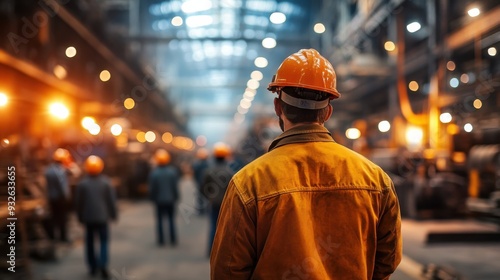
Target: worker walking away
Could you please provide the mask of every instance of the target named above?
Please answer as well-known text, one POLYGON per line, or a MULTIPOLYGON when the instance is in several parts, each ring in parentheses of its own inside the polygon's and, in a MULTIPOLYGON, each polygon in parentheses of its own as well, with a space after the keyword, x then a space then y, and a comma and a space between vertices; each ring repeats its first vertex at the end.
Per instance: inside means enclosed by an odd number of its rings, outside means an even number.
POLYGON ((229 146, 222 142, 218 142, 213 147, 214 164, 206 169, 204 176, 202 187, 202 192, 204 196, 209 202, 209 220, 210 218, 209 232, 208 255, 210 254, 215 233, 221 205, 228 185, 234 173, 231 168, 228 159, 231 153, 229 146))
POLYGON ((177 244, 177 240, 175 222, 175 211, 176 203, 179 199, 179 192, 178 188, 179 176, 177 170, 170 164, 171 158, 169 153, 163 149, 158 149, 155 154, 155 159, 157 166, 152 172, 149 178, 149 194, 152 201, 154 202, 156 210, 157 226, 157 242, 159 246, 164 246, 163 221, 164 217, 166 216, 168 220, 170 237, 170 243, 173 247, 177 244))
POLYGON ((77 185, 75 200, 75 206, 78 219, 85 227, 85 251, 87 262, 91 275, 94 276, 100 271, 103 278, 109 278, 107 267, 108 262, 109 228, 109 222, 117 219, 116 195, 115 190, 111 185, 108 177, 102 174, 104 164, 101 158, 92 154, 85 161, 84 166, 86 174, 77 185), (100 245, 99 257, 96 257, 95 248, 95 237, 98 236, 100 245))
POLYGON ((400 262, 402 255, 401 222, 399 206, 392 181, 382 169, 361 155, 335 142, 324 125, 333 112, 329 101, 341 97, 336 88, 336 74, 330 62, 313 49, 304 49, 287 57, 279 67, 268 88, 271 92, 278 93, 273 105, 283 133, 272 142, 268 152, 241 169, 232 179, 229 185, 221 208, 211 256, 211 279, 388 279, 400 262))
POLYGON ((58 239, 63 242, 68 242, 67 229, 68 217, 70 210, 70 206, 71 192, 69 184, 69 171, 65 168, 64 163, 70 154, 66 149, 58 148, 53 154, 53 161, 46 170, 44 175, 46 180, 47 194, 49 208, 48 235, 51 240, 56 240, 58 239))
POLYGON ((206 148, 200 148, 196 153, 196 160, 192 166, 193 171, 193 175, 196 185, 197 190, 196 199, 196 210, 198 215, 204 215, 207 210, 207 206, 208 202, 204 196, 203 196, 201 188, 202 188, 203 178, 205 171, 209 165, 208 160, 209 154, 206 148))

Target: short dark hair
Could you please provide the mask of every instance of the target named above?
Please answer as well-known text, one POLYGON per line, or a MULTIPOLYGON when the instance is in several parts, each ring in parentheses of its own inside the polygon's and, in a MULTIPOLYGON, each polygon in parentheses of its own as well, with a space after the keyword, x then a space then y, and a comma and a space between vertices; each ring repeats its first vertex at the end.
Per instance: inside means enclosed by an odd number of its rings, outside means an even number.
MULTIPOLYGON (((281 99, 279 100, 283 113, 290 122, 294 124, 304 122, 315 122, 324 123, 326 120, 328 112, 328 105, 324 108, 320 109, 304 109, 295 107, 290 105, 286 103, 281 99)), ((321 101, 329 98, 329 94, 325 92, 315 90, 311 90, 297 87, 285 87, 280 90, 285 92, 289 95, 296 98, 319 101, 321 101)))

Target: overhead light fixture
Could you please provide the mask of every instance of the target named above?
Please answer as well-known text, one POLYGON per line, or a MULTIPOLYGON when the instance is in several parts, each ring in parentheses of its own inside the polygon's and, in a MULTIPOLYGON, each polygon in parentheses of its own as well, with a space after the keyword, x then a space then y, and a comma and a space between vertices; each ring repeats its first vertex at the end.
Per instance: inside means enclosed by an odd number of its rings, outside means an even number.
POLYGON ((259 81, 252 79, 250 79, 247 83, 247 87, 251 89, 257 89, 260 85, 259 81))
POLYGON ((274 24, 281 24, 285 22, 286 20, 286 15, 280 12, 275 12, 270 15, 270 21, 274 24))
POLYGON ((480 13, 480 12, 479 8, 475 7, 470 9, 467 12, 470 17, 477 17, 480 13))
POLYGON ((76 56, 77 52, 75 47, 71 46, 66 49, 65 53, 68 58, 72 58, 72 57, 76 56))
POLYGON ((384 120, 380 122, 379 121, 378 128, 380 132, 386 132, 390 130, 391 126, 389 122, 390 121, 384 120))
POLYGON ((96 123, 94 118, 87 116, 83 118, 82 117, 81 123, 82 127, 88 130, 92 127, 92 125, 96 123))
POLYGON ((457 78, 454 78, 450 79, 450 86, 453 88, 457 88, 459 85, 459 80, 457 78))
POLYGON ((450 123, 452 119, 452 115, 450 113, 446 112, 444 113, 442 113, 439 118, 442 123, 450 123))
POLYGON ((359 129, 355 128, 351 128, 347 129, 345 134, 347 138, 353 140, 358 139, 361 135, 361 133, 359 129))
POLYGON ((268 63, 268 60, 266 58, 262 57, 257 57, 254 61, 255 66, 260 68, 264 68, 267 67, 268 63))
POLYGON ((53 70, 54 75, 58 78, 60 79, 64 79, 67 75, 67 71, 66 70, 63 66, 59 65, 56 65, 53 70))
POLYGON ((263 38, 262 45, 265 49, 266 48, 270 49, 275 47, 276 45, 277 44, 275 39, 273 38, 268 37, 264 39, 263 38))
POLYGON ((464 126, 464 130, 467 132, 471 132, 473 129, 473 128, 472 124, 468 123, 467 122, 464 126))
POLYGON ((179 16, 174 16, 176 17, 172 18, 171 23, 173 26, 181 26, 183 23, 183 19, 179 16))
POLYGON ((407 28, 408 32, 412 33, 416 32, 421 29, 421 24, 418 22, 413 22, 409 24, 408 23, 407 28))
POLYGON ((123 129, 121 125, 117 124, 113 124, 110 129, 111 134, 115 136, 119 136, 122 133, 123 129))
POLYGON ((129 97, 124 100, 124 107, 129 110, 135 107, 135 103, 134 99, 133 99, 129 97))
POLYGON ((416 91, 419 89, 419 84, 415 81, 411 81, 409 84, 409 88, 410 90, 415 92, 416 91))
POLYGON ((88 132, 92 135, 98 135, 100 131, 100 129, 101 129, 99 125, 95 123, 93 123, 88 130, 88 132))
POLYGON ((1 92, 0 93, 0 107, 4 107, 8 102, 8 98, 6 94, 1 92))
POLYGON ((173 137, 172 133, 168 132, 164 132, 166 133, 163 133, 162 137, 162 141, 167 144, 171 143, 173 141, 173 137))
POLYGON ((448 70, 450 71, 454 71, 456 68, 456 64, 452 61, 448 61, 446 65, 448 70))
POLYGON ((106 82, 110 80, 111 76, 110 72, 108 70, 105 70, 101 71, 101 72, 99 76, 101 81, 106 82))
POLYGON ((49 109, 50 114, 59 119, 64 119, 68 118, 69 114, 70 114, 69 110, 63 103, 59 102, 55 102, 55 103, 50 104, 49 109))
POLYGON ((145 134, 145 140, 150 143, 154 142, 156 139, 156 134, 152 131, 147 131, 145 134))
POLYGON ((396 47, 394 42, 390 41, 386 41, 384 44, 384 48, 385 50, 390 52, 394 51, 396 47))
POLYGON ((493 56, 495 56, 497 53, 497 51, 495 47, 490 47, 489 49, 488 47, 487 53, 488 51, 488 55, 493 56))
POLYGON ((469 75, 465 73, 463 73, 460 77, 460 81, 463 83, 468 83, 469 81, 469 75))
POLYGON ((190 1, 186 1, 182 4, 181 9, 186 14, 199 12, 208 10, 212 8, 212 1, 210 0, 188 0, 190 1))
POLYGON ((325 26, 323 26, 325 25, 321 23, 317 23, 315 24, 313 29, 315 33, 321 34, 325 32, 326 30, 325 26))
POLYGON ((473 107, 476 109, 480 109, 482 106, 482 101, 479 99, 475 99, 473 102, 473 107))
POLYGON ((209 25, 213 23, 213 17, 209 15, 199 15, 195 16, 190 16, 186 18, 186 25, 191 28, 195 28, 209 25))
POLYGON ((252 72, 250 76, 251 76, 252 79, 259 81, 263 79, 263 75, 261 71, 256 70, 252 72))

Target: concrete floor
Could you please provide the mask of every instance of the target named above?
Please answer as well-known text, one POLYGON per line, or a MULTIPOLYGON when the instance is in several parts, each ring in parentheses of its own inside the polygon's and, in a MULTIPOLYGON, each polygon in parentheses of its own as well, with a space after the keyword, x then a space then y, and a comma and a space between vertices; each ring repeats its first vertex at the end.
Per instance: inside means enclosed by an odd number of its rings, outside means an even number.
MULTIPOLYGON (((207 245, 208 217, 194 215, 194 184, 190 179, 182 180, 181 191, 182 199, 177 217, 178 234, 179 244, 175 247, 159 247, 155 245, 154 215, 152 205, 147 201, 132 202, 128 201, 120 201, 120 220, 111 226, 110 267, 111 279, 124 280, 157 279, 182 280, 196 280, 209 279, 209 261, 206 255, 207 245)), ((421 270, 424 264, 431 263, 453 267, 467 279, 500 279, 500 244, 467 244, 425 245, 425 236, 429 229, 437 226, 454 227, 461 227, 463 223, 455 221, 446 225, 441 222, 425 222, 403 221, 404 248, 405 258, 391 279, 401 280, 416 279, 424 279, 421 275, 421 270)), ((72 234, 74 241, 72 245, 59 247, 59 260, 54 262, 32 261, 33 280, 41 280, 92 279, 88 275, 84 260, 82 241, 82 228, 73 221, 72 234)))

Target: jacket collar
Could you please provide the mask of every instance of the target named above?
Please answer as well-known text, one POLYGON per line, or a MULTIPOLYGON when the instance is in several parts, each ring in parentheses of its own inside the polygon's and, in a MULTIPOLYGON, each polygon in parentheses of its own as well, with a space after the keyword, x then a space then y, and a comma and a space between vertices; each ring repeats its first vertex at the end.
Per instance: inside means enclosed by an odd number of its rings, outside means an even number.
POLYGON ((321 125, 317 124, 305 124, 303 125, 297 126, 290 129, 283 133, 275 139, 274 139, 269 148, 268 151, 270 151, 278 147, 288 144, 294 143, 317 142, 335 142, 332 137, 330 132, 326 128, 321 125))

